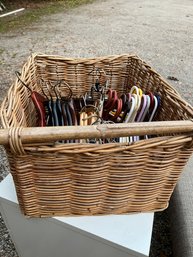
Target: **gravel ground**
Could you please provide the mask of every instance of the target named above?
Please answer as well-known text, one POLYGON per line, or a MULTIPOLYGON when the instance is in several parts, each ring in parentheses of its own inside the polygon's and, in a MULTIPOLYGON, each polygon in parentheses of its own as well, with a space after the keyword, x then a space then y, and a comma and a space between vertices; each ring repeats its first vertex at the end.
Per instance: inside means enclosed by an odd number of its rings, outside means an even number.
MULTIPOLYGON (((192 0, 153 0, 138 0, 134 1, 128 0, 109 0, 103 1, 99 0, 94 3, 82 6, 68 12, 55 14, 48 17, 43 17, 41 21, 26 28, 18 31, 10 32, 0 35, 0 87, 1 91, 0 100, 1 101, 14 78, 14 74, 15 70, 20 70, 29 55, 33 52, 39 52, 49 54, 56 54, 63 55, 67 57, 85 57, 134 52, 149 63, 161 74, 166 78, 169 76, 177 78, 178 81, 169 81, 183 96, 188 101, 192 104, 193 83, 192 63, 193 51, 193 9, 192 0)), ((172 255, 169 232, 169 224, 167 211, 156 214, 152 242, 151 257, 171 257, 172 255)), ((0 256, 5 257, 17 256, 8 233, 3 223, 2 219, 0 219, 0 256)), ((0 147, 0 179, 3 179, 9 170, 4 151, 0 147)))

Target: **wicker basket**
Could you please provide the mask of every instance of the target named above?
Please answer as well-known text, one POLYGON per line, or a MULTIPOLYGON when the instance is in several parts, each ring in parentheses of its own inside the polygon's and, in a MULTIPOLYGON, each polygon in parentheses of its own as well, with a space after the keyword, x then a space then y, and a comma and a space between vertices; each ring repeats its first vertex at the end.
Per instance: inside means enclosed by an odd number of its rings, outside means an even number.
POLYGON ((26 216, 37 217, 72 215, 119 214, 124 213, 153 211, 165 209, 179 177, 193 149, 193 125, 192 121, 193 115, 193 110, 167 82, 148 65, 135 55, 112 56, 86 59, 69 59, 56 56, 32 55, 24 66, 22 72, 22 78, 34 90, 41 92, 39 81, 42 79, 46 81, 57 81, 63 79, 72 87, 74 97, 80 96, 89 90, 95 78, 91 71, 96 68, 103 68, 109 76, 111 88, 116 89, 120 94, 126 91, 128 86, 136 85, 142 88, 145 92, 150 91, 160 93, 162 99, 160 111, 157 116, 157 122, 90 126, 80 127, 70 127, 40 128, 36 127, 37 121, 36 112, 27 89, 17 80, 11 87, 1 106, 1 118, 4 129, 0 132, 0 143, 4 144, 7 152, 21 210, 26 216), (133 143, 84 144, 72 143, 61 144, 53 143, 63 139, 87 138, 134 135, 145 135, 147 134, 157 135, 155 137, 133 143))

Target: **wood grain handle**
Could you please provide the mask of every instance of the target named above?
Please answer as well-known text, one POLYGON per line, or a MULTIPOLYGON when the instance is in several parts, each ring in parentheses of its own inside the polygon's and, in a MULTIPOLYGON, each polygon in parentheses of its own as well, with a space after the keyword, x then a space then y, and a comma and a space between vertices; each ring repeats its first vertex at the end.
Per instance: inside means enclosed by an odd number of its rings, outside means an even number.
MULTIPOLYGON (((45 128, 37 127, 32 127, 22 128, 20 132, 19 138, 22 143, 41 143, 72 139, 100 138, 111 138, 131 136, 154 135, 163 135, 175 133, 193 133, 193 122, 190 120, 186 120, 184 121, 169 121, 155 122, 131 123, 123 124, 125 123, 117 124, 105 124, 90 126, 77 126, 43 127, 45 128)), ((5 145, 9 143, 10 133, 9 134, 10 129, 0 129, 0 144, 5 145)))

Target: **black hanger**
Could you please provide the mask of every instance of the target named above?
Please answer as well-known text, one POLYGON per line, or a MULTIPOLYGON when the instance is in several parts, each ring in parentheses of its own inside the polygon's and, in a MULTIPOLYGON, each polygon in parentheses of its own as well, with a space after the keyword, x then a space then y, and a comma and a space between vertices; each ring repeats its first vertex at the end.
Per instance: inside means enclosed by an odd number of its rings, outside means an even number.
POLYGON ((61 83, 57 83, 54 87, 53 85, 53 89, 56 96, 56 100, 55 102, 57 117, 59 126, 64 126, 64 121, 62 113, 62 106, 61 97, 59 93, 59 92, 56 91, 56 87, 61 83))

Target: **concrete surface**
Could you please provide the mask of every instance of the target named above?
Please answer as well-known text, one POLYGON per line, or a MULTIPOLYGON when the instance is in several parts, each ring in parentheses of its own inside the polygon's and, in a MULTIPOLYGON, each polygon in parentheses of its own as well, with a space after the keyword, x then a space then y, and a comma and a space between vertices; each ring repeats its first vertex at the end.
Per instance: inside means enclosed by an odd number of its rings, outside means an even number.
POLYGON ((0 36, 1 62, 0 68, 1 80, 1 87, 7 88, 11 80, 14 76, 14 71, 21 68, 24 62, 31 52, 40 52, 50 54, 59 54, 67 56, 79 56, 83 57, 125 53, 132 52, 136 53, 149 63, 159 72, 165 77, 169 76, 173 76, 179 79, 179 82, 173 83, 188 101, 192 102, 193 82, 192 64, 193 50, 193 5, 192 0, 142 0, 108 0, 104 1, 98 0, 95 3, 80 7, 66 13, 62 13, 43 18, 42 21, 18 32, 8 33, 0 36))
MULTIPOLYGON (((30 53, 34 52, 38 52, 50 54, 59 54, 68 57, 84 57, 126 53, 133 52, 137 54, 156 69, 161 74, 165 77, 170 76, 176 77, 179 81, 169 81, 182 95, 188 102, 192 104, 193 86, 193 74, 192 69, 193 61, 193 4, 192 0, 128 0, 96 0, 95 3, 80 7, 65 13, 61 13, 42 18, 41 22, 39 22, 19 31, 11 32, 4 34, 0 34, 0 87, 1 91, 0 100, 2 99, 14 78, 14 74, 15 70, 20 70, 30 53)), ((7 168, 6 159, 2 149, 0 170, 4 177, 7 172, 7 168)), ((183 181, 193 179, 192 175, 182 177, 176 195, 177 197, 184 190, 183 181)), ((189 201, 181 200, 179 207, 184 206, 184 210, 188 208, 192 208, 189 201)), ((188 216, 184 216, 186 220, 185 223, 192 227, 188 216)), ((184 257, 193 256, 193 252, 190 246, 189 255, 184 255, 184 257)), ((193 244, 192 237, 187 240, 186 244, 193 244)), ((192 165, 190 165, 187 172, 191 172, 192 165)), ((14 256, 7 254, 2 257, 14 256)), ((187 198, 192 196, 187 194, 187 198)))
POLYGON ((182 175, 180 181, 177 185, 174 193, 171 199, 170 203, 169 212, 171 220, 171 231, 173 243, 174 255, 176 257, 193 257, 193 171, 193 156, 189 161, 187 166, 186 166, 182 175))

